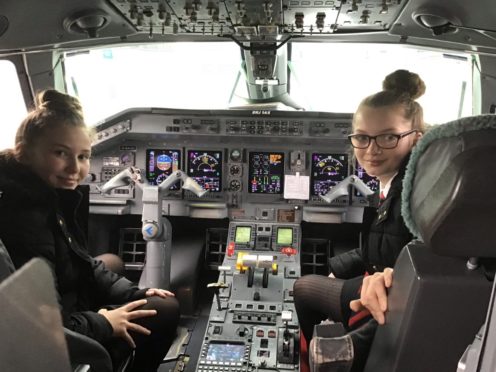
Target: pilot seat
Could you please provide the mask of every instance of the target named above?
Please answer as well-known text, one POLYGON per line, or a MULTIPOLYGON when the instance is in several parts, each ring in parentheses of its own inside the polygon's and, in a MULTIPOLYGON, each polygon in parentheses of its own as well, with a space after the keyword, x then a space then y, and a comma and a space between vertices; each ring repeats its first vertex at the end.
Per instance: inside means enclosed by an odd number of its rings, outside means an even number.
POLYGON ((125 371, 132 359, 132 355, 123 359, 117 368, 113 368, 110 356, 104 347, 95 340, 66 328, 62 327, 62 320, 60 316, 52 274, 47 263, 38 258, 33 259, 16 271, 9 254, 0 239, 0 307, 4 311, 0 325, 0 333, 9 338, 9 342, 4 342, 0 350, 0 364, 4 372, 15 371, 31 371, 50 372, 55 370, 60 371, 85 372, 96 371, 100 372, 125 371), (24 348, 26 352, 18 352, 24 348))
POLYGON ((394 268, 394 280, 388 295, 388 308, 385 325, 378 327, 365 369, 366 372, 452 372, 457 370, 457 364, 466 347, 472 342, 476 333, 484 322, 494 276, 490 267, 496 257, 494 234, 496 217, 496 199, 494 183, 496 179, 496 167, 494 163, 496 151, 496 115, 481 115, 460 119, 434 128, 428 131, 413 151, 404 180, 404 190, 402 196, 402 211, 406 224, 418 239, 413 241, 403 249, 394 268))

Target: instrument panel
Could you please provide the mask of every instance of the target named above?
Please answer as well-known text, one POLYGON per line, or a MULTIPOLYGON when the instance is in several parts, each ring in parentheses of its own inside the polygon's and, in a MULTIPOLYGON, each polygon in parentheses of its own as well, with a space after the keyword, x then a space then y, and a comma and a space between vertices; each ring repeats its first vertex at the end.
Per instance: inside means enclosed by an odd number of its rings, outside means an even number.
POLYGON ((98 187, 127 167, 133 166, 142 170, 144 181, 150 185, 158 185, 175 171, 181 169, 209 192, 200 198, 188 191, 183 191, 179 184, 172 185, 164 197, 164 213, 170 215, 216 218, 276 220, 280 222, 298 222, 305 220, 329 222, 329 215, 335 215, 331 220, 345 222, 359 222, 361 213, 353 210, 368 205, 367 199, 354 190, 328 204, 319 197, 350 175, 355 174, 375 190, 378 183, 354 163, 347 137, 351 132, 351 115, 312 112, 223 110, 211 111, 197 110, 135 109, 125 111, 109 119, 98 127, 93 146, 92 166, 88 180, 91 191, 91 212, 107 214, 141 214, 141 191, 131 186, 119 187, 104 197, 98 187))

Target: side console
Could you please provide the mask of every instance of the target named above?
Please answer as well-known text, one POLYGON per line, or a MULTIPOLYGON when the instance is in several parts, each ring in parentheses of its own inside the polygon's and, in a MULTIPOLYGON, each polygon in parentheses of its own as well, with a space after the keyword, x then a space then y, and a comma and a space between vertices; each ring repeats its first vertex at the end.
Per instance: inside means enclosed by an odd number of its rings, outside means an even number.
POLYGON ((299 326, 293 302, 293 283, 300 275, 300 248, 301 232, 299 224, 288 224, 246 221, 246 222, 230 222, 228 236, 228 245, 217 282, 208 285, 215 294, 201 351, 197 366, 197 371, 251 371, 259 368, 295 370, 299 368, 299 326))

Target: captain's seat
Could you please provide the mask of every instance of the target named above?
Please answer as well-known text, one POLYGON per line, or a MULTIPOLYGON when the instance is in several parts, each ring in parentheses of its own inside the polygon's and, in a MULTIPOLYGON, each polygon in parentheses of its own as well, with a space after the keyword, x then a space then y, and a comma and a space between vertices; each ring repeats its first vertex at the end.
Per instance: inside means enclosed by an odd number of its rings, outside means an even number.
POLYGON ((408 227, 419 238, 405 247, 400 255, 394 268, 394 280, 388 296, 388 308, 385 325, 378 328, 365 370, 367 372, 453 372, 457 370, 457 362, 483 323, 490 296, 492 275, 485 265, 496 257, 496 115, 482 115, 465 118, 435 127, 424 136, 413 151, 404 180, 403 203, 403 216, 408 227))

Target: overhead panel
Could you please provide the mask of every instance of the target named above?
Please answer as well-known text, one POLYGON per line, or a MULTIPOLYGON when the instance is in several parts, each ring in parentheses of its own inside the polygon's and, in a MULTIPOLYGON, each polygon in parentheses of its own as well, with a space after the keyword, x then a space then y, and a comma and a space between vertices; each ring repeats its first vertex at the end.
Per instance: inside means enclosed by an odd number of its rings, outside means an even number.
POLYGON ((387 30, 397 17, 406 0, 357 0, 349 1, 327 0, 229 0, 223 1, 211 0, 108 0, 140 32, 154 34, 174 34, 183 33, 244 36, 270 34, 299 34, 306 35, 325 34, 354 31, 358 32, 387 30), (271 26, 270 28, 259 26, 271 26))

